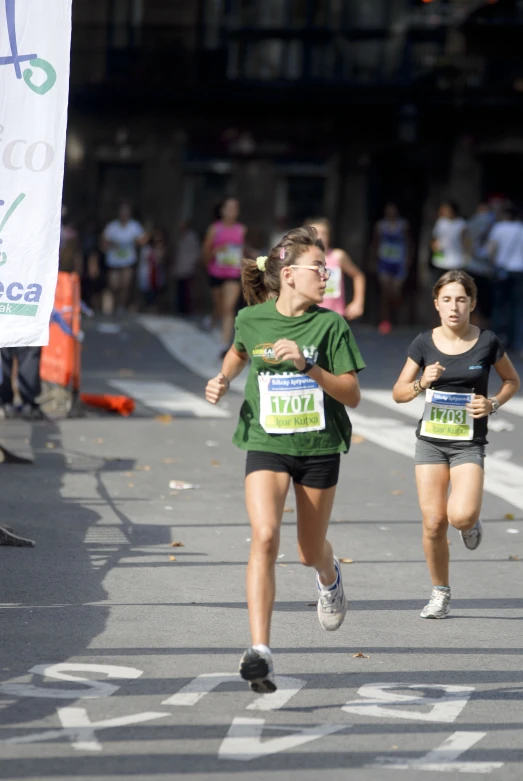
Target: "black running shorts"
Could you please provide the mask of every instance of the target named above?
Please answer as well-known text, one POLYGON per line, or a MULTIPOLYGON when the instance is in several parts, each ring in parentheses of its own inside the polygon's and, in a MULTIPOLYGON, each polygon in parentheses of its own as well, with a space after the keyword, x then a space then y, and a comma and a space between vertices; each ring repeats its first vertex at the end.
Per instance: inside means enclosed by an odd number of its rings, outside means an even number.
POLYGON ((314 488, 325 489, 335 486, 338 481, 340 465, 340 453, 335 454, 312 456, 294 456, 256 451, 248 451, 246 462, 246 476, 256 471, 268 471, 286 473, 291 477, 294 483, 314 488))

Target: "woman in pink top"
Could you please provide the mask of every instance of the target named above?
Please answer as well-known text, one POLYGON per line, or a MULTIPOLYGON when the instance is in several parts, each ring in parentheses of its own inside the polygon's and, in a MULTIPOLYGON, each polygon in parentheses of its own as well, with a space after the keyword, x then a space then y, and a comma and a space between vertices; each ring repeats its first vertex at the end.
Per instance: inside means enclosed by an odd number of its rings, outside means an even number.
POLYGON ((322 306, 338 313, 348 320, 353 320, 363 315, 364 307, 366 279, 363 273, 355 264, 343 249, 330 249, 330 242, 331 226, 328 218, 318 217, 306 220, 305 224, 315 228, 325 248, 326 266, 331 269, 331 276, 328 280, 322 306), (347 306, 345 299, 344 274, 352 279, 353 287, 353 299, 347 306))
POLYGON ((221 321, 222 353, 226 353, 232 342, 236 309, 241 290, 241 262, 243 257, 246 229, 244 225, 238 222, 239 210, 239 203, 236 198, 228 197, 218 207, 218 220, 208 228, 203 245, 203 257, 207 267, 213 302, 212 322, 216 324, 221 321))

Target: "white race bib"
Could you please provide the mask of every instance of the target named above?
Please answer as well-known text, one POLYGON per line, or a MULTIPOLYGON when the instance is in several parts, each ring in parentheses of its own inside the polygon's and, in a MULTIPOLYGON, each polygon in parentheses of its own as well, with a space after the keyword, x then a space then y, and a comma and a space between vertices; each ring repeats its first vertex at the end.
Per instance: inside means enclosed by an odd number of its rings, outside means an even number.
POLYGON ((216 252, 216 259, 217 265, 223 268, 227 268, 240 269, 242 257, 243 254, 241 246, 230 244, 223 248, 222 248, 216 252))
POLYGON ((420 434, 427 437, 449 440, 468 441, 472 440, 474 435, 474 419, 464 406, 474 399, 474 394, 446 392, 428 389, 426 393, 426 399, 420 434))
POLYGON ((330 269, 331 271, 331 276, 326 282, 326 287, 324 295, 325 298, 339 298, 342 293, 342 271, 340 267, 334 267, 330 269))
POLYGON ((260 424, 267 433, 276 434, 319 431, 325 429, 324 395, 323 391, 313 379, 305 375, 299 374, 287 375, 259 374, 258 379, 260 398, 260 424))

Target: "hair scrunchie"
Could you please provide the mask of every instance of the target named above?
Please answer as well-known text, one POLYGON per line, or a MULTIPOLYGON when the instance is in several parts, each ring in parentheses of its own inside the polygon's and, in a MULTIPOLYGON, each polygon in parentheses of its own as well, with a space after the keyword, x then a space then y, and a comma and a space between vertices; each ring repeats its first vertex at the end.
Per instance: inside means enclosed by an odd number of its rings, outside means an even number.
POLYGON ((266 264, 268 257, 266 256, 258 256, 256 260, 256 264, 258 268, 261 272, 265 272, 266 268, 266 264))

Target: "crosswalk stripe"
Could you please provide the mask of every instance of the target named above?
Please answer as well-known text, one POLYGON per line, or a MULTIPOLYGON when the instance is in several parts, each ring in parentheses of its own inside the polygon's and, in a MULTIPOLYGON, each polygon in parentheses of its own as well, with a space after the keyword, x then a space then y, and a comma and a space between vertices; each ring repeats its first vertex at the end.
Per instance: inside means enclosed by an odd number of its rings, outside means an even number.
MULTIPOLYGON (((391 418, 370 417, 351 409, 350 414, 354 432, 377 445, 410 458, 414 458, 415 440, 415 432, 413 427, 391 418)), ((485 472, 485 490, 522 510, 523 510, 523 467, 494 456, 487 456, 485 472)))
MULTIPOLYGON (((208 378, 214 376, 220 368, 216 346, 210 337, 191 324, 178 319, 144 315, 139 318, 141 325, 158 338, 169 353, 199 377, 208 378), (190 340, 191 350, 186 349, 190 340)), ((397 419, 389 418, 370 417, 354 410, 349 410, 355 433, 380 446, 411 458, 414 456, 415 436, 414 429, 397 419)), ((503 499, 518 508, 523 510, 523 468, 504 459, 488 455, 485 479, 485 490, 503 499)), ((423 411, 424 401, 420 397, 407 404, 397 404, 392 398, 392 390, 363 389, 362 400, 374 403, 415 420, 419 420, 423 411)), ((523 417, 523 399, 518 396, 509 402, 506 412, 523 417)), ((514 425, 498 413, 492 427, 514 429, 514 425)), ((232 389, 242 393, 245 385, 245 372, 231 383, 232 389)))
POLYGON ((507 404, 507 412, 518 416, 523 417, 523 397, 517 395, 510 400, 507 404))
POLYGON ((214 418, 229 418, 231 413, 222 407, 211 405, 202 398, 171 383, 163 382, 151 382, 143 380, 111 380, 110 385, 118 389, 147 407, 164 414, 169 413, 181 417, 214 418))
MULTIPOLYGON (((419 396, 408 403, 397 404, 392 397, 392 390, 369 389, 365 389, 361 391, 363 399, 380 405, 392 410, 397 413, 401 413, 417 420, 419 420, 423 414, 424 404, 423 396, 419 396)), ((511 413, 517 415, 523 415, 523 400, 518 397, 514 397, 503 408, 503 412, 498 412, 489 422, 489 426, 495 420, 505 420, 504 413, 511 413)))
MULTIPOLYGON (((193 325, 177 318, 164 318, 152 315, 140 315, 138 321, 145 329, 157 337, 167 351, 177 360, 198 376, 207 379, 214 377, 220 370, 222 362, 218 356, 218 346, 209 335, 201 331, 193 325)), ((243 371, 241 375, 233 380, 230 385, 231 389, 240 393, 244 391, 247 372, 243 371)))

